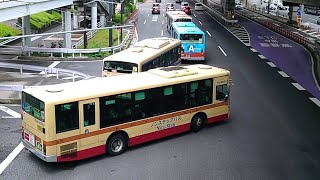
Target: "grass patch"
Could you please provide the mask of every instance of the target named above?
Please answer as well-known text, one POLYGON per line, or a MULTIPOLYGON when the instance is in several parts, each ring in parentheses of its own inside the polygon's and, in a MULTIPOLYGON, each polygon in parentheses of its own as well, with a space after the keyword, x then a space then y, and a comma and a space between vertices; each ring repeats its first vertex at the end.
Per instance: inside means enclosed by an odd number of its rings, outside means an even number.
MULTIPOLYGON (((109 30, 107 29, 103 30, 98 30, 93 38, 88 41, 88 48, 100 48, 109 47, 109 30)), ((113 29, 112 32, 113 37, 112 35, 113 42, 112 46, 114 46, 118 45, 118 31, 115 29, 113 29)), ((84 47, 83 45, 79 47, 80 49, 84 47)), ((125 35, 124 33, 123 36, 125 35)))
POLYGON ((16 29, 6 25, 7 24, 1 23, 0 24, 0 37, 7 37, 20 35, 21 33, 20 31, 16 29))

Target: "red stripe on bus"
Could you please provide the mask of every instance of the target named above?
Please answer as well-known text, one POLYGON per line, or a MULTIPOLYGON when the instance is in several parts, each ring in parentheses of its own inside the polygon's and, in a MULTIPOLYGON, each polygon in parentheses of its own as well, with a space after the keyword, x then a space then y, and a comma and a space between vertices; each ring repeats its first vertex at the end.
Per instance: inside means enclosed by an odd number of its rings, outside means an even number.
POLYGON ((57 162, 73 161, 80 160, 96 156, 104 154, 106 151, 106 146, 104 145, 100 145, 102 146, 99 146, 83 150, 79 151, 76 152, 71 154, 60 156, 57 157, 57 162))
POLYGON ((207 121, 208 123, 209 124, 221 121, 225 120, 229 118, 229 115, 228 114, 225 114, 221 115, 209 118, 208 119, 207 121))
POLYGON ((190 130, 190 123, 186 124, 170 128, 162 130, 157 131, 150 133, 138 136, 131 138, 130 137, 129 144, 131 146, 132 146, 146 142, 158 139, 176 134, 188 131, 190 130))
POLYGON ((124 129, 140 125, 165 119, 177 116, 205 110, 222 106, 228 105, 228 102, 221 102, 219 103, 206 105, 198 107, 188 109, 171 113, 158 116, 156 116, 140 120, 134 121, 127 123, 113 126, 104 128, 87 134, 82 134, 64 138, 51 141, 44 141, 45 146, 51 146, 68 142, 88 137, 94 136, 105 133, 116 131, 120 129, 124 129))
MULTIPOLYGON (((189 123, 182 125, 165 129, 142 135, 134 137, 129 139, 129 146, 132 146, 162 138, 173 135, 188 131, 190 130, 190 123, 189 123)), ((80 151, 78 151, 72 154, 57 157, 57 162, 73 161, 80 160, 103 154, 106 152, 106 146, 104 145, 100 145, 102 146, 99 146, 80 151)), ((216 122, 225 120, 228 118, 228 114, 224 114, 219 116, 208 118, 208 124, 216 122)))

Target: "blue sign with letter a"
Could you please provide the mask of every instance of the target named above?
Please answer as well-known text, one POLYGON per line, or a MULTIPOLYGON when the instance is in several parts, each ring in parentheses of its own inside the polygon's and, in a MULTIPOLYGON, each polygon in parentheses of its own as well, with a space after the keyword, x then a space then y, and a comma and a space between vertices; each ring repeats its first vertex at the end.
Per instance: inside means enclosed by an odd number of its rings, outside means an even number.
POLYGON ((297 10, 297 16, 301 16, 301 9, 300 6, 297 10))

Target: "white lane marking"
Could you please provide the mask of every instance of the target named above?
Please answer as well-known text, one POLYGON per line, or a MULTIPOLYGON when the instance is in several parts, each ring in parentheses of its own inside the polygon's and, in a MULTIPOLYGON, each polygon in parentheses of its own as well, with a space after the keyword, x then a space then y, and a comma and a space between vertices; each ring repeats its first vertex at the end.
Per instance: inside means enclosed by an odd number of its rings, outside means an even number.
POLYGON ((257 50, 253 48, 251 48, 249 49, 253 52, 257 52, 257 50))
POLYGON ((145 19, 144 24, 146 24, 146 20, 145 19))
POLYGON ((164 24, 164 21, 162 21, 162 24, 164 24))
POLYGON ((276 65, 275 64, 271 62, 266 62, 272 67, 276 67, 276 65))
POLYGON ((157 21, 158 20, 158 16, 153 15, 155 16, 152 17, 152 21, 157 21))
POLYGON ((224 55, 224 56, 228 56, 227 55, 224 51, 220 46, 218 46, 220 50, 224 55))
POLYGON ((202 23, 203 22, 199 21, 200 25, 202 25, 202 23))
POLYGON ((0 165, 0 174, 2 174, 2 173, 6 168, 15 158, 20 152, 24 147, 24 144, 23 146, 22 141, 9 155, 0 165))
MULTIPOLYGON (((47 67, 52 68, 53 68, 59 64, 60 62, 61 61, 56 61, 47 67)), ((45 74, 45 72, 43 71, 38 74, 45 74)))
POLYGON ((318 32, 310 32, 312 33, 307 33, 310 35, 316 34, 318 32))
POLYGON ((211 34, 207 31, 206 31, 209 36, 211 37, 211 34))
POLYGON ((161 30, 161 36, 163 36, 163 30, 161 30))
POLYGON ((287 78, 288 77, 289 77, 286 73, 282 71, 278 71, 278 73, 282 76, 287 78))
POLYGON ((195 13, 194 15, 193 13, 194 17, 196 17, 195 13))
POLYGON ((149 16, 151 14, 146 15, 149 16))
POLYGON ((41 36, 33 36, 35 37, 31 37, 31 41, 33 41, 37 39, 43 37, 41 36))
POLYGON ((166 14, 163 14, 163 18, 165 15, 166 14))
POLYGON ((313 37, 317 37, 320 36, 320 34, 316 35, 313 37))
MULTIPOLYGON (((7 116, 3 116, 0 118, 5 119, 17 119, 18 117, 7 116)), ((21 118, 20 116, 19 118, 21 118)))
POLYGON ((314 102, 314 103, 320 107, 320 101, 316 98, 309 98, 310 100, 314 102))
POLYGON ((307 90, 300 85, 301 84, 296 83, 292 83, 292 85, 293 85, 299 90, 307 90))
POLYGON ((262 59, 266 59, 266 57, 262 55, 257 55, 262 59))
POLYGON ((0 110, 1 110, 12 116, 16 118, 20 118, 22 116, 20 114, 4 106, 0 105, 0 110))

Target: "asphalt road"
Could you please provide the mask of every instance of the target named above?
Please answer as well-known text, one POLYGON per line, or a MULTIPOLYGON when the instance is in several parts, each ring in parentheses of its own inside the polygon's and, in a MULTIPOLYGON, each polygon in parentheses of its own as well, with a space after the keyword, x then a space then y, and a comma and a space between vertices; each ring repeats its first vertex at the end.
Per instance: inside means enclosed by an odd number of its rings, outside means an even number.
MULTIPOLYGON (((184 179, 224 179, 228 180, 233 179, 280 179, 299 180, 303 179, 314 180, 320 179, 320 143, 319 139, 320 131, 320 110, 318 106, 308 99, 309 95, 306 91, 299 91, 290 83, 294 82, 289 78, 284 78, 277 72, 279 69, 271 67, 254 52, 244 45, 208 15, 204 12, 194 12, 193 20, 202 30, 210 32, 211 36, 207 35, 207 59, 205 63, 229 69, 234 83, 231 90, 231 118, 226 122, 210 126, 197 133, 186 133, 130 148, 125 154, 115 157, 105 155, 78 162, 56 164, 43 162, 30 153, 23 150, 0 176, 1 179, 137 179, 184 179), (220 48, 225 52, 227 56, 223 54, 220 48)), ((22 121, 18 118, 2 118, 0 125, 1 143, 0 162, 19 144, 21 135, 20 128, 22 121)), ((162 13, 157 17, 157 21, 152 21, 153 17, 150 11, 152 5, 150 1, 141 6, 138 16, 138 27, 139 39, 161 36, 161 30, 165 31, 162 13)), ((100 68, 96 65, 86 65, 89 73, 100 68)), ((60 66, 69 67, 74 65, 61 63, 60 66)), ((19 107, 12 107, 15 111, 19 112, 19 107)), ((0 110, 0 117, 5 115, 0 110)), ((167 0, 161 3, 171 2, 167 0)), ((190 1, 191 7, 194 4, 190 1)))

